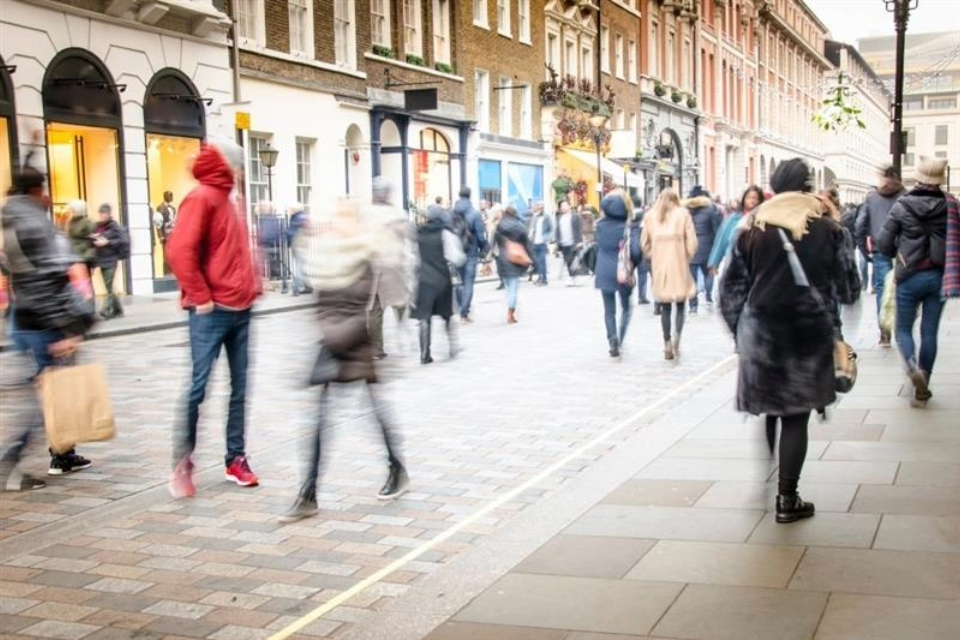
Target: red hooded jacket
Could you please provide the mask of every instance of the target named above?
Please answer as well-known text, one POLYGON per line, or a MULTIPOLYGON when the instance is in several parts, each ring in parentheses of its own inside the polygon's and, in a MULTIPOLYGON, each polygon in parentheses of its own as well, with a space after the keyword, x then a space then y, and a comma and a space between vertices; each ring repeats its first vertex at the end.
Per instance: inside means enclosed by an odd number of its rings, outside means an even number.
POLYGON ((212 302, 219 306, 234 309, 249 309, 261 291, 259 279, 251 254, 246 224, 230 197, 234 184, 233 172, 222 155, 214 146, 204 144, 191 170, 199 183, 186 197, 180 207, 175 227, 166 244, 166 258, 181 287, 181 304, 184 309, 212 302))

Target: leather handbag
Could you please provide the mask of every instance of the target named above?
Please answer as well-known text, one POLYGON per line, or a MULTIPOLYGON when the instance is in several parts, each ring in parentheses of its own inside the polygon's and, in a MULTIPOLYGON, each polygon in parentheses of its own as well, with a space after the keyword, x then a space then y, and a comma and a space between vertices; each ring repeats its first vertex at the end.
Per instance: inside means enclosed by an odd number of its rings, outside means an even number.
POLYGON ((504 252, 507 262, 520 267, 528 267, 533 263, 524 246, 520 243, 504 237, 504 252))

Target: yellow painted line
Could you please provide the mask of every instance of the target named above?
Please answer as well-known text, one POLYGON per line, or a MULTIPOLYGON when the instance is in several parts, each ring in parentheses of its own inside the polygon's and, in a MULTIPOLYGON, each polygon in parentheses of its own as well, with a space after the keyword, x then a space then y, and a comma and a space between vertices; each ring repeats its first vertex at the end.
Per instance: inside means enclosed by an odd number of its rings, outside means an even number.
POLYGON ((645 407, 583 445, 525 482, 504 494, 464 520, 445 530, 437 536, 369 576, 349 589, 341 593, 271 636, 269 640, 284 640, 322 617, 331 611, 416 559, 440 543, 448 539, 494 510, 509 502, 522 493, 542 481, 573 460, 581 456, 590 449, 606 440, 648 413, 656 409, 687 389, 710 377, 736 359, 737 355, 731 355, 712 367, 670 391, 655 402, 645 407))

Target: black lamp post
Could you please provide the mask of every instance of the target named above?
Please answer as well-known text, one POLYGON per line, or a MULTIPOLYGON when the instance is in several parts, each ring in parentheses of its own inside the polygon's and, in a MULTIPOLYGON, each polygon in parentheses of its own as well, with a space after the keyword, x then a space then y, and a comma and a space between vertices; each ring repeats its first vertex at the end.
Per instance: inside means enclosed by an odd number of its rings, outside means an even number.
MULTIPOLYGON (((273 217, 276 212, 273 200, 272 191, 272 170, 276 163, 279 152, 268 143, 262 148, 258 152, 259 159, 261 164, 267 171, 268 184, 268 197, 270 204, 271 223, 280 224, 280 220, 273 217)), ((281 283, 281 293, 287 293, 287 288, 286 275, 287 271, 286 258, 286 235, 283 231, 283 227, 280 227, 279 240, 279 246, 275 249, 271 249, 270 253, 276 257, 279 268, 281 283)), ((272 258, 270 264, 275 264, 272 258)), ((268 274, 271 269, 268 266, 268 274)))
POLYGON ((598 202, 602 199, 603 187, 603 178, 601 164, 602 160, 601 151, 601 147, 604 131, 608 118, 599 112, 599 107, 595 105, 593 110, 593 114, 589 117, 588 121, 593 133, 597 157, 597 182, 598 202))
POLYGON ((267 143, 265 147, 261 148, 258 153, 261 165, 267 170, 268 186, 268 197, 271 204, 271 208, 273 207, 272 186, 272 170, 276 163, 279 151, 273 148, 267 143))
POLYGON ((902 127, 904 68, 905 46, 905 35, 910 11, 916 9, 918 5, 918 0, 884 0, 887 11, 894 14, 895 27, 897 36, 896 47, 895 90, 893 123, 894 129, 891 142, 891 152, 893 156, 893 167, 900 175, 903 154, 905 150, 905 143, 902 127))

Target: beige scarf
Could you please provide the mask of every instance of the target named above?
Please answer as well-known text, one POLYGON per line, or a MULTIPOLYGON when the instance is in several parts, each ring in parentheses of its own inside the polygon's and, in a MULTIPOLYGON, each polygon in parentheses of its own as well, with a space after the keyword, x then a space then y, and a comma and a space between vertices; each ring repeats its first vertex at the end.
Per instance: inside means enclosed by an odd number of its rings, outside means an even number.
POLYGON ((788 192, 777 195, 763 203, 746 218, 746 228, 754 227, 765 229, 768 224, 785 229, 790 232, 794 241, 799 241, 807 232, 807 227, 810 221, 822 217, 825 211, 825 207, 822 201, 811 194, 796 192, 788 192))

